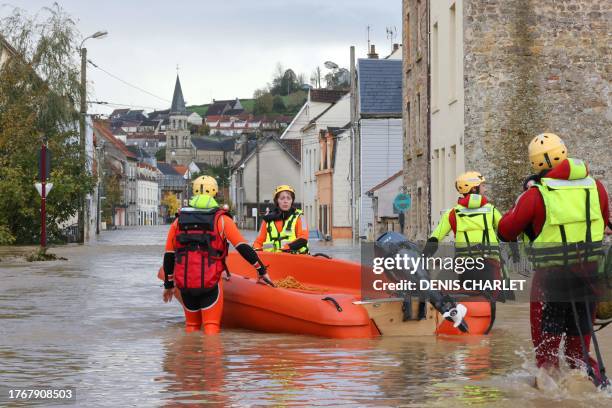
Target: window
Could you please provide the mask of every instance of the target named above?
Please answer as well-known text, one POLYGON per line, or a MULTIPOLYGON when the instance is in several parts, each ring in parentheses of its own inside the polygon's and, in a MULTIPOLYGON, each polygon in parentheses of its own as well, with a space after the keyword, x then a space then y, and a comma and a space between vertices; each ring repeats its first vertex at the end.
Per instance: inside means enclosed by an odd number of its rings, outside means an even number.
POLYGON ((422 150, 421 141, 421 99, 420 92, 418 92, 416 98, 416 145, 417 155, 422 150))
MULTIPOLYGON (((456 145, 452 145, 450 149, 450 153, 449 164, 450 175, 449 180, 455 180, 457 176, 456 163, 456 145)), ((452 186, 448 186, 451 190, 451 195, 452 193, 452 186)))
POLYGON ((439 61, 438 50, 439 46, 438 33, 438 24, 437 22, 433 24, 432 43, 432 59, 431 63, 432 79, 432 107, 435 112, 438 105, 439 73, 439 61))
POLYGON ((417 234, 420 235, 422 231, 422 223, 423 219, 422 214, 422 188, 418 186, 417 191, 417 203, 416 207, 417 215, 417 234))
POLYGON ((456 18, 456 14, 455 3, 450 7, 449 20, 449 69, 448 71, 450 76, 449 79, 449 94, 450 98, 449 102, 453 102, 456 98, 457 59, 456 18))
MULTIPOLYGON (((431 186, 433 194, 437 194, 440 179, 439 172, 439 167, 440 153, 439 149, 435 149, 432 156, 431 173, 431 179, 432 181, 431 186)), ((435 201, 436 197, 431 201, 435 201)))
POLYGON ((411 23, 410 13, 409 11, 406 15, 406 19, 405 30, 406 34, 405 45, 406 43, 405 57, 408 64, 409 66, 411 63, 412 46, 411 23))
POLYGON ((412 134, 411 121, 411 107, 410 102, 407 102, 406 113, 406 126, 407 132, 406 143, 408 150, 408 157, 412 157, 413 153, 412 151, 413 147, 411 135, 412 134))
POLYGON ((439 172, 438 189, 438 198, 439 196, 440 209, 445 208, 446 202, 445 198, 446 186, 446 153, 445 148, 440 148, 440 158, 439 162, 440 168, 439 172))
POLYGON ((420 3, 417 3, 416 10, 416 19, 417 25, 416 30, 417 28, 416 39, 416 61, 418 62, 422 56, 421 53, 421 27, 422 19, 420 13, 420 3))

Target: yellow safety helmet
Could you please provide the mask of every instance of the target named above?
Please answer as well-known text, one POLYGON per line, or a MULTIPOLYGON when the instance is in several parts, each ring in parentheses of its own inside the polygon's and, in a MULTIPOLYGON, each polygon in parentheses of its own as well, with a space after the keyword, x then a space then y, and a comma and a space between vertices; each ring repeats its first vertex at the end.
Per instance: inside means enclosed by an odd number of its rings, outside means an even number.
POLYGON ((287 191, 290 192, 294 200, 295 198, 295 190, 289 185, 280 185, 276 187, 276 188, 273 195, 273 200, 277 200, 276 199, 279 193, 283 191, 287 191))
POLYGON ((456 179, 455 185, 458 192, 462 194, 467 194, 475 187, 480 186, 484 181, 485 183, 485 179, 479 172, 473 171, 469 171, 462 174, 456 179))
POLYGON ((200 176, 193 181, 193 194, 196 195, 202 194, 206 194, 212 197, 215 197, 218 191, 218 186, 217 182, 213 177, 209 176, 200 176))
POLYGON ((528 153, 532 168, 536 171, 551 169, 565 160, 568 156, 567 149, 562 139, 554 133, 542 133, 533 138, 528 147, 528 153))

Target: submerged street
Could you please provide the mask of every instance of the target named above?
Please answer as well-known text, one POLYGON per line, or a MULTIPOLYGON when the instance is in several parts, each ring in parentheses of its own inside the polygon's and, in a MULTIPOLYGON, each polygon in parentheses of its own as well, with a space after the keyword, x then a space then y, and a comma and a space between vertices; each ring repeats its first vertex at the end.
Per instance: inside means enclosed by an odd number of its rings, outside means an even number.
MULTIPOLYGON (((183 327, 183 315, 179 303, 163 304, 161 297, 161 283, 155 276, 162 261, 163 245, 168 226, 103 231, 99 239, 87 246, 55 247, 52 252, 68 260, 30 263, 14 259, 0 261, 0 384, 11 388, 75 387, 78 406, 175 406, 181 403, 220 403, 232 406, 286 405, 423 406, 489 405, 555 407, 561 403, 573 406, 605 407, 612 403, 611 395, 583 386, 570 375, 555 388, 536 390, 531 385, 536 371, 529 333, 528 304, 500 304, 495 327, 488 337, 388 337, 363 340, 333 340, 302 336, 268 334, 225 329, 219 336, 204 337, 201 333, 185 334, 183 327)), ((324 252, 338 258, 359 260, 359 248, 346 244, 313 242, 311 252, 324 252)), ((612 342, 600 341, 605 362, 612 365, 612 342)))

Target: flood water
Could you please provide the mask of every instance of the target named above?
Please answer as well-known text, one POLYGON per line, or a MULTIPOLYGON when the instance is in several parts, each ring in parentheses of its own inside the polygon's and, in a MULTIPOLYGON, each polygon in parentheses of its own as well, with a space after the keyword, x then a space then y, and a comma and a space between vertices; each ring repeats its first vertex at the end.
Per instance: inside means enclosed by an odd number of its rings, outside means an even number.
MULTIPOLYGON (((164 304, 161 299, 161 285, 155 276, 161 262, 167 226, 103 232, 98 241, 90 245, 57 248, 51 251, 68 259, 63 261, 29 263, 15 260, 0 261, 0 385, 11 388, 74 387, 77 393, 77 406, 177 406, 203 403, 232 406, 418 406, 506 406, 511 407, 612 406, 610 393, 599 392, 569 372, 565 381, 543 390, 531 387, 536 370, 533 362, 526 304, 499 305, 496 325, 491 334, 484 337, 390 337, 362 340, 334 340, 292 335, 276 335, 226 329, 218 336, 205 337, 200 333, 184 334, 182 312, 179 303, 164 304)), ((359 260, 359 250, 350 244, 314 244, 313 252, 327 252, 337 257, 359 260)), ((599 337, 604 358, 612 367, 612 329, 606 328, 599 337)))

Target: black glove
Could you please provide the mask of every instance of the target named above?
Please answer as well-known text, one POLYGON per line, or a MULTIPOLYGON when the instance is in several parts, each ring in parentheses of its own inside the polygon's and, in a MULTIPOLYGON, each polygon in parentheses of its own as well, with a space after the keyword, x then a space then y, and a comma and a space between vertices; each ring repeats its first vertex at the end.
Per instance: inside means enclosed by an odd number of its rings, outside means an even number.
POLYGON ((260 264, 260 266, 256 269, 259 276, 264 276, 267 272, 267 270, 265 266, 266 265, 260 264))
POLYGON ((438 247, 438 239, 434 237, 430 237, 427 241, 423 250, 423 256, 427 258, 432 256, 437 251, 438 247))
POLYGON ((164 277, 164 288, 169 289, 174 288, 174 280, 169 279, 173 275, 175 263, 175 252, 165 252, 163 261, 164 277))
POLYGON ((288 244, 289 249, 294 252, 299 250, 303 247, 307 245, 307 240, 303 238, 299 238, 294 241, 288 244))

